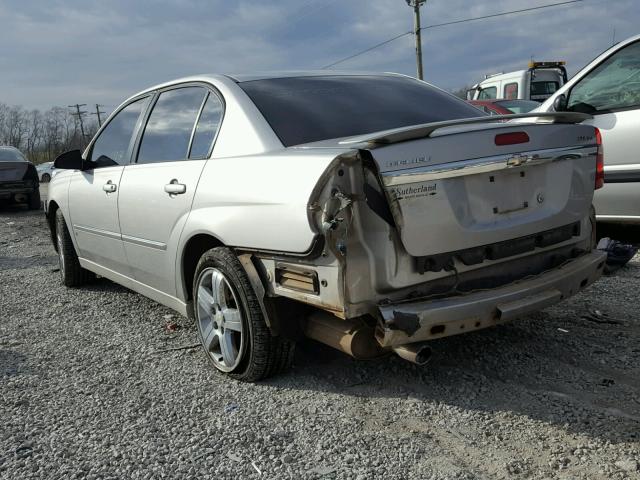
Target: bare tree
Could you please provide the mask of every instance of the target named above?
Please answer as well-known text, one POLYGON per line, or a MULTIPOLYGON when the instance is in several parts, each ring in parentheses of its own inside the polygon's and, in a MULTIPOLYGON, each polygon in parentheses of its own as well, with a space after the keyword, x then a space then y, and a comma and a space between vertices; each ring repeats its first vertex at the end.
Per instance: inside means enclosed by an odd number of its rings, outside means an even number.
POLYGON ((52 161, 62 152, 74 149, 84 149, 98 128, 97 121, 92 121, 85 124, 85 136, 83 137, 76 119, 70 113, 68 109, 60 107, 54 107, 44 112, 37 110, 26 110, 20 106, 9 106, 0 102, 0 145, 10 145, 22 150, 31 161, 37 163, 52 161))

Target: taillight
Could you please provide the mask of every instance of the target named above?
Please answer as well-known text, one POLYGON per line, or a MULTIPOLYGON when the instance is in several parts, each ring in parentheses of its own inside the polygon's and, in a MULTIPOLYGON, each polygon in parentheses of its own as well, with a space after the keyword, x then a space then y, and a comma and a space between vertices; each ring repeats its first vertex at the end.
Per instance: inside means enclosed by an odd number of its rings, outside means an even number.
POLYGON ((595 128, 595 134, 597 147, 596 162, 595 188, 596 189, 602 188, 604 184, 604 157, 603 152, 602 137, 600 132, 598 128, 595 128))
POLYGON ((508 133, 499 134, 495 136, 495 144, 498 146, 512 145, 517 144, 528 143, 530 139, 526 132, 512 132, 508 133))

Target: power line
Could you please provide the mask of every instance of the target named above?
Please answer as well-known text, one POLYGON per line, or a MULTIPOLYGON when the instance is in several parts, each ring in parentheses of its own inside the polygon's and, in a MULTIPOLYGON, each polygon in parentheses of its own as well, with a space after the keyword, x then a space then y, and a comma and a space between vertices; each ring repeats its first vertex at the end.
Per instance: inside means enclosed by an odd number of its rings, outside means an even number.
POLYGON ((405 36, 413 33, 412 31, 408 31, 391 38, 377 44, 371 47, 350 56, 346 57, 328 65, 322 67, 322 69, 327 69, 333 66, 351 59, 369 52, 380 47, 398 39, 405 36))
MULTIPOLYGON (((457 24, 464 23, 515 14, 522 13, 570 4, 576 4, 585 0, 568 0, 566 1, 522 9, 504 12, 488 15, 463 19, 437 24, 427 25, 419 30, 424 30, 457 24)), ((412 31, 408 31, 388 39, 373 46, 327 65, 320 68, 326 69, 354 58, 362 55, 387 44, 400 38, 413 33, 412 31)))
POLYGON ((427 29, 434 28, 456 24, 463 23, 497 17, 514 14, 528 12, 547 8, 554 7, 582 2, 584 0, 568 0, 568 1, 528 8, 493 14, 483 16, 464 19, 444 23, 429 25, 422 29, 427 29))

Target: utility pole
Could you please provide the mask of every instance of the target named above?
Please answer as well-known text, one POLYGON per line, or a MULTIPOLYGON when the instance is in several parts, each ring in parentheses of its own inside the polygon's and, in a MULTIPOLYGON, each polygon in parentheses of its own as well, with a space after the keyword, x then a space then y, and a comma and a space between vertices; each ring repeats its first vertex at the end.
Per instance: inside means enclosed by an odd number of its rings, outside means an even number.
POLYGON ((422 51, 421 32, 420 11, 420 7, 425 4, 427 0, 406 0, 407 4, 414 9, 414 25, 415 47, 416 56, 417 74, 417 79, 423 80, 423 72, 422 51))
POLYGON ((82 139, 83 143, 85 140, 85 135, 83 123, 83 116, 88 112, 84 111, 81 111, 80 108, 86 106, 86 104, 77 104, 73 105, 71 105, 67 106, 70 108, 74 108, 76 109, 76 113, 72 113, 70 114, 77 117, 80 124, 82 139))
POLYGON ((100 128, 102 124, 101 115, 102 114, 106 113, 105 112, 100 110, 100 107, 103 105, 95 104, 96 109, 96 113, 92 113, 92 115, 97 115, 97 118, 98 122, 100 128))

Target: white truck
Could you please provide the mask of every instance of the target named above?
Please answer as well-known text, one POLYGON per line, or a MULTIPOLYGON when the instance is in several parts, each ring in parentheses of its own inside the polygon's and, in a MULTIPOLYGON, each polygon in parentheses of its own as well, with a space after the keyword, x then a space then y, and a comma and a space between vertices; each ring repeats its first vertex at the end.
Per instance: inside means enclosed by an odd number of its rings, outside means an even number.
POLYGON ((467 93, 467 100, 516 99, 532 100, 542 102, 551 96, 563 85, 567 82, 567 73, 564 60, 557 62, 529 62, 529 69, 510 72, 487 75, 483 81, 473 86, 467 93))

